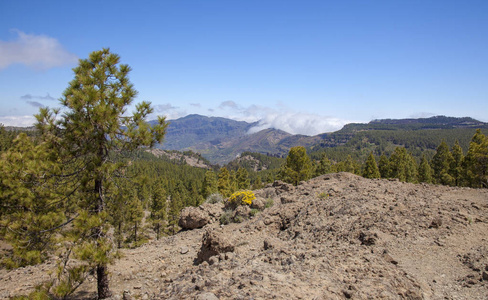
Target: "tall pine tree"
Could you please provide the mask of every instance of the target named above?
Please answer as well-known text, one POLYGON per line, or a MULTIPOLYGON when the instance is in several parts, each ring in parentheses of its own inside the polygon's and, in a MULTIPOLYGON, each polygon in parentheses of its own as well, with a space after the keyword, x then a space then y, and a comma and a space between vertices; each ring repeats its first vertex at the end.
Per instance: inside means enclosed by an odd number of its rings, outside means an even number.
POLYGON ((387 159, 386 155, 382 154, 378 163, 378 168, 382 179, 383 178, 389 178, 390 172, 390 167, 388 157, 387 159))
POLYGON ((419 169, 418 173, 419 173, 418 177, 418 181, 420 182, 431 183, 433 182, 432 174, 432 170, 428 161, 424 155, 423 154, 420 162, 419 169))
POLYGON ((243 190, 251 188, 250 187, 250 181, 248 171, 244 168, 240 167, 237 172, 236 174, 237 182, 237 187, 239 190, 243 190))
POLYGON ((230 174, 227 168, 223 167, 222 167, 219 172, 218 177, 218 189, 219 193, 225 197, 229 197, 232 193, 232 189, 231 180, 230 174))
POLYGON ((213 171, 210 170, 206 171, 202 186, 202 193, 201 191, 202 196, 206 199, 211 195, 218 192, 218 186, 216 174, 213 171))
POLYGON ((435 183, 439 184, 448 185, 454 185, 454 178, 450 175, 451 165, 454 160, 452 155, 446 142, 443 140, 437 148, 436 152, 432 159, 431 164, 433 170, 433 174, 435 183))
POLYGON ((450 175, 453 177, 454 181, 454 185, 458 186, 462 184, 463 169, 463 165, 464 157, 463 151, 458 141, 459 140, 456 140, 454 146, 453 146, 451 151, 453 159, 451 163, 450 170, 450 175))
POLYGON ((380 178, 380 173, 375 159, 372 152, 371 151, 366 161, 365 166, 363 172, 363 177, 368 178, 380 178))
POLYGON ((472 139, 470 143, 468 151, 465 158, 465 173, 464 177, 466 181, 469 186, 478 188, 483 187, 485 188, 488 187, 488 138, 478 129, 472 139))
POLYGON ((332 172, 331 171, 331 167, 332 165, 330 161, 325 153, 324 152, 321 156, 321 158, 316 168, 315 169, 314 175, 317 176, 318 176, 332 172))
POLYGON ((85 261, 95 269, 97 277, 98 298, 103 299, 110 296, 107 265, 111 260, 111 250, 110 243, 107 239, 105 221, 107 217, 106 206, 106 198, 112 179, 125 165, 121 162, 116 162, 111 159, 111 154, 134 150, 140 147, 150 147, 163 140, 167 125, 163 117, 159 117, 157 124, 151 127, 144 119, 153 111, 149 103, 143 102, 136 105, 136 109, 131 117, 126 114, 127 108, 133 101, 137 94, 128 77, 130 66, 119 63, 121 58, 107 49, 90 53, 89 59, 80 59, 78 67, 74 68, 74 79, 70 82, 61 99, 62 116, 59 109, 42 108, 36 117, 38 121, 37 126, 43 140, 53 143, 60 152, 60 157, 66 158, 64 163, 71 165, 73 172, 67 175, 79 184, 71 199, 79 212, 78 220, 74 224, 79 236, 77 248, 78 257, 85 261), (85 255, 90 251, 92 255, 85 255))
POLYGON ((162 186, 162 183, 156 182, 153 187, 153 194, 151 199, 151 203, 150 210, 151 213, 150 217, 152 221, 154 230, 155 230, 157 239, 159 240, 161 233, 162 229, 167 221, 167 203, 166 199, 167 199, 166 193, 162 186))
POLYGON ((289 152, 285 164, 281 168, 279 174, 280 178, 286 182, 296 185, 301 181, 310 179, 312 175, 312 166, 311 161, 309 157, 306 152, 306 149, 302 146, 298 146, 296 147, 292 147, 289 152))

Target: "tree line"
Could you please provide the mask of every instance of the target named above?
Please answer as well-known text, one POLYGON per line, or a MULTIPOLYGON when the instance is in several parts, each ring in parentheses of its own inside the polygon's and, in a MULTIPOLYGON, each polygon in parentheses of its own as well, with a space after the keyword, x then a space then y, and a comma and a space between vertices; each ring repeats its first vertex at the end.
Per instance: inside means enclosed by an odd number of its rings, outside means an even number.
POLYGON ((488 138, 478 129, 471 139, 466 156, 457 139, 451 149, 443 139, 439 144, 430 160, 423 154, 419 162, 405 147, 397 146, 389 157, 382 153, 377 161, 372 150, 363 164, 352 158, 351 154, 347 155, 346 159, 333 163, 323 152, 319 160, 312 160, 306 153, 306 148, 299 146, 291 149, 284 164, 279 170, 278 178, 290 183, 297 184, 301 181, 317 176, 333 172, 350 172, 368 178, 396 178, 404 182, 421 183, 419 182, 456 186, 487 188, 488 168, 488 138))

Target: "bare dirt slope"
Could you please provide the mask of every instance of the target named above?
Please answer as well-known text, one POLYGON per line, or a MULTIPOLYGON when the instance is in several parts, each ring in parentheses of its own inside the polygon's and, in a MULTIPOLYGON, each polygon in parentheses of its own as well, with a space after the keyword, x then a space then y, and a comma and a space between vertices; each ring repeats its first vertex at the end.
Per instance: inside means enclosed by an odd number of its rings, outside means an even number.
MULTIPOLYGON (((181 232, 177 235, 149 243, 138 249, 124 250, 124 257, 111 266, 111 288, 115 299, 127 298, 158 299, 431 299, 488 299, 488 190, 409 184, 386 180, 370 180, 346 173, 323 175, 295 187, 280 183, 255 192, 260 197, 274 199, 275 205, 245 222, 222 226, 214 223, 198 229, 181 232), (203 258, 205 262, 196 265, 197 257, 203 258), (203 236, 206 244, 201 252, 203 236)), ((0 298, 26 293, 38 282, 47 277, 51 263, 12 271, 0 270, 0 298)), ((82 285, 76 297, 81 298, 95 297, 95 280, 82 285)))

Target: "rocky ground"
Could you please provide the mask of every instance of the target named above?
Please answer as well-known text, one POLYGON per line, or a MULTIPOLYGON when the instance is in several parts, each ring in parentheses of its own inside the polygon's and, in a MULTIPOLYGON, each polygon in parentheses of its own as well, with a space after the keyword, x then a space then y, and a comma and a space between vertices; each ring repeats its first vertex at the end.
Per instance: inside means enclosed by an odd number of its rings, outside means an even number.
MULTIPOLYGON (((193 220, 197 229, 183 231, 174 236, 151 242, 139 248, 123 251, 124 257, 111 266, 111 288, 115 299, 381 299, 488 299, 488 190, 410 184, 386 180, 370 180, 346 173, 323 175, 295 187, 278 182, 255 193, 262 202, 266 199, 273 199, 274 205, 256 214, 246 222, 221 225, 217 222, 223 206, 217 204, 194 210, 192 215, 205 220, 193 220)), ((53 264, 46 264, 10 271, 0 270, 0 298, 26 293, 42 280, 47 279, 53 264)), ((95 298, 96 282, 92 278, 82 286, 74 297, 80 299, 95 298)))

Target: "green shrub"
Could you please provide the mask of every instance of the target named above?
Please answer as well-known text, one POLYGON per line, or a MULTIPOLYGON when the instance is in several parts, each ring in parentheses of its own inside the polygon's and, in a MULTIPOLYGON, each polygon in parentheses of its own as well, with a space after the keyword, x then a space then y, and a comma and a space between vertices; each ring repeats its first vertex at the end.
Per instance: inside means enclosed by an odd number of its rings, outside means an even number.
POLYGON ((229 210, 226 210, 220 217, 219 222, 220 220, 220 224, 225 225, 226 225, 232 222, 233 220, 233 211, 229 210))
POLYGON ((206 200, 205 202, 208 203, 212 204, 219 203, 223 203, 224 201, 224 200, 223 196, 219 193, 214 193, 210 195, 209 195, 206 200))
POLYGON ((273 199, 269 198, 268 198, 265 203, 265 208, 268 208, 273 206, 274 204, 274 203, 273 199))
POLYGON ((318 197, 319 198, 323 200, 327 199, 329 196, 329 194, 325 192, 323 192, 317 195, 318 197))

